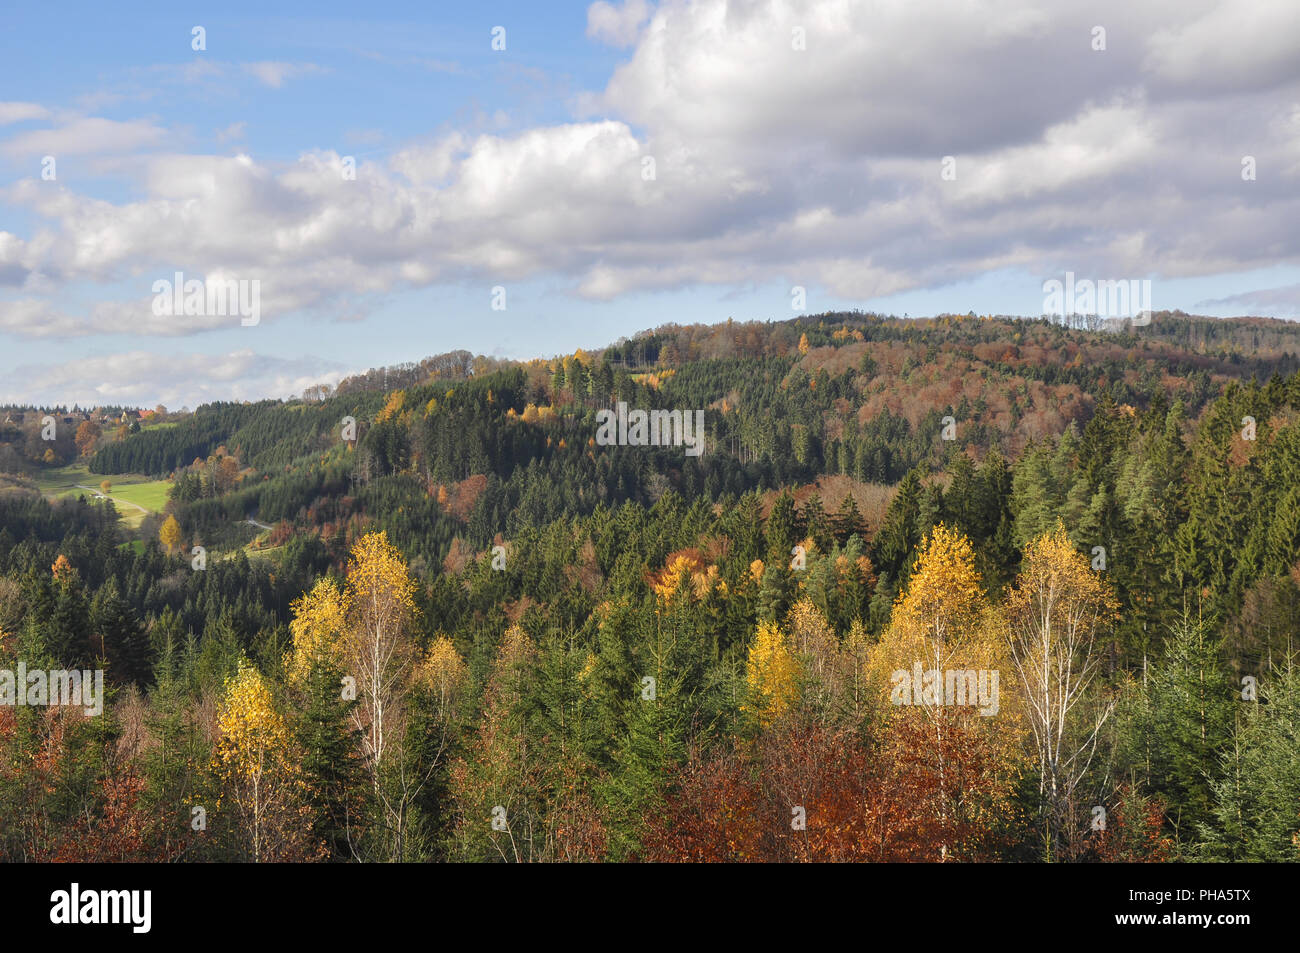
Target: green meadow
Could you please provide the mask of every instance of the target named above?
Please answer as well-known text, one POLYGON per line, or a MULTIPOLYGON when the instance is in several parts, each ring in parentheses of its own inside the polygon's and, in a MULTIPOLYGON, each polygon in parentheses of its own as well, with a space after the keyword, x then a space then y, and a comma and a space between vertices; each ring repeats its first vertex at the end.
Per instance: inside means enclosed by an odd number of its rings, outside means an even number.
POLYGON ((83 495, 93 499, 100 491, 100 483, 107 478, 111 484, 109 495, 116 505, 122 522, 132 528, 138 528, 147 513, 161 512, 167 500, 167 491, 171 483, 166 480, 153 480, 142 475, 118 474, 107 476, 90 473, 83 462, 62 467, 45 469, 34 474, 33 479, 42 493, 50 498, 83 495))

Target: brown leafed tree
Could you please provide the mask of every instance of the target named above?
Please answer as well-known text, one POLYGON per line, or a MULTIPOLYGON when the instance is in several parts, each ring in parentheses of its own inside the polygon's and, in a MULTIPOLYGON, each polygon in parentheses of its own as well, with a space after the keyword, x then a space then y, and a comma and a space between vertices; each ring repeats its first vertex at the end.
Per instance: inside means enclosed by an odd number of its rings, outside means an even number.
POLYGON ((98 424, 90 420, 85 420, 79 425, 74 438, 75 444, 81 456, 89 456, 93 451, 101 435, 101 429, 98 424))

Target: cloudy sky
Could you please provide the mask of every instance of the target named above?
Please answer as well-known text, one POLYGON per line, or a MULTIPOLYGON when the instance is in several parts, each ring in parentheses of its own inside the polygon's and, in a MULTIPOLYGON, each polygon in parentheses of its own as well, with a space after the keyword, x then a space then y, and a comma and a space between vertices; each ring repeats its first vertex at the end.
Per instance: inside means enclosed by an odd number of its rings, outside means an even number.
POLYGON ((0 402, 168 404, 290 395, 354 371, 458 348, 510 357, 546 356, 605 343, 658 323, 789 318, 794 287, 806 288, 806 309, 855 308, 913 315, 946 312, 1040 314, 1048 278, 1151 279, 1153 306, 1216 315, 1300 316, 1300 4, 1295 0, 853 0, 546 3, 345 3, 315 0, 296 14, 266 2, 9 4, 0 20, 0 402), (160 315, 153 288, 179 272, 188 280, 258 282, 258 323, 247 325, 239 312, 160 315))

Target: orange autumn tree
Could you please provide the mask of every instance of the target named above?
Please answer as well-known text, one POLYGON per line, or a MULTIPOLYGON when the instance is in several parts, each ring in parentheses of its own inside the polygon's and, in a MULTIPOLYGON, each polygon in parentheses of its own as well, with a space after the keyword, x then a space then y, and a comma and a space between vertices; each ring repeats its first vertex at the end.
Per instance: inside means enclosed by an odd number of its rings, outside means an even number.
POLYGON ((669 554, 663 569, 657 572, 648 572, 646 576, 647 582, 663 607, 670 607, 679 592, 684 592, 687 597, 700 601, 706 600, 715 595, 725 597, 727 593, 726 583, 721 579, 716 565, 708 564, 699 549, 689 548, 669 554))
POLYGON ((55 562, 51 565, 51 573, 56 582, 63 586, 69 585, 75 581, 77 576, 76 570, 64 554, 59 554, 56 558, 55 562))
POLYGON ((101 429, 98 424, 87 419, 79 425, 74 438, 74 442, 81 456, 90 456, 101 435, 101 429))
POLYGON ((677 862, 743 862, 764 860, 763 828, 758 810, 760 792, 749 764, 739 754, 726 749, 708 753, 693 745, 662 810, 649 817, 642 838, 644 860, 654 863, 677 862))
POLYGON ((1140 796, 1129 783, 1124 783, 1113 794, 1113 804, 1108 808, 1106 827, 1099 831, 1090 831, 1086 837, 1079 838, 1071 846, 1067 859, 1106 863, 1167 863, 1177 859, 1177 841, 1165 833, 1165 810, 1162 798, 1140 796))
POLYGON ((855 729, 806 718, 788 721, 763 737, 758 752, 758 807, 764 859, 780 862, 896 862, 927 859, 938 831, 926 795, 927 779, 913 772, 899 771, 894 760, 864 744, 855 729))
POLYGON ((53 861, 61 863, 113 863, 136 862, 163 863, 177 860, 180 850, 169 851, 160 832, 165 822, 145 803, 146 780, 126 765, 119 773, 106 775, 97 782, 100 811, 96 814, 80 814, 75 825, 60 825, 49 845, 53 861))
MULTIPOLYGON (((932 860, 935 843, 952 836, 953 825, 943 823, 932 808, 932 778, 917 762, 865 744, 857 730, 793 714, 763 732, 756 745, 721 746, 708 753, 694 745, 662 810, 649 818, 643 840, 646 861, 659 862, 904 862, 932 860)), ((950 761, 958 761, 965 739, 952 736, 950 761)), ((925 734, 905 738, 911 751, 924 751, 925 734)), ((925 732, 926 726, 914 721, 910 726, 925 732)))

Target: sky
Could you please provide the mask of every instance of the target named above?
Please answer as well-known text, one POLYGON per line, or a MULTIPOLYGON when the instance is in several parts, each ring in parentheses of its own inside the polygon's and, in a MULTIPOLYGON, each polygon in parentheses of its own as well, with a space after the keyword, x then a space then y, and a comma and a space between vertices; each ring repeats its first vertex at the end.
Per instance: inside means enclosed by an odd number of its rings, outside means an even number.
POLYGON ((901 315, 1043 313, 1047 280, 1149 280, 1151 307, 1211 315, 1300 316, 1300 4, 1294 0, 796 0, 549 3, 10 3, 0 9, 0 403, 194 407, 210 400, 286 398, 359 371, 460 348, 505 358, 547 357, 598 346, 664 324, 778 319, 849 308, 901 315), (200 291, 182 308, 164 284, 177 276, 200 291), (245 308, 207 293, 227 286, 243 292, 245 308))

